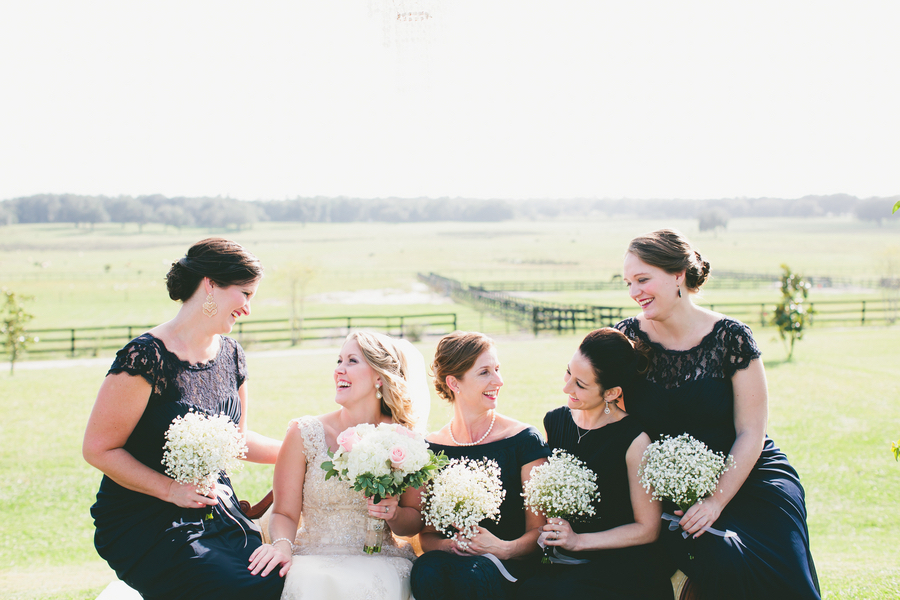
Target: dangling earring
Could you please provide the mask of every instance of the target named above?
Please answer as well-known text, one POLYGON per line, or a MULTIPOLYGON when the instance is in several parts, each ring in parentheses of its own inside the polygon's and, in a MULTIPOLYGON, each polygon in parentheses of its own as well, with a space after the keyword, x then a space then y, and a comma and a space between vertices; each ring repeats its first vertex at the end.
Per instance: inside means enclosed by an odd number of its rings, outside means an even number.
POLYGON ((680 286, 678 286, 677 293, 678 298, 681 298, 682 296, 682 294, 680 286))
POLYGON ((382 399, 381 386, 376 386, 376 399, 380 401, 382 399))
POLYGON ((210 291, 207 296, 206 301, 203 305, 203 311, 204 315, 210 318, 217 314, 217 304, 213 296, 210 291))
POLYGON ((606 404, 605 408, 604 413, 608 415, 611 411, 609 406, 611 402, 607 401, 606 404))

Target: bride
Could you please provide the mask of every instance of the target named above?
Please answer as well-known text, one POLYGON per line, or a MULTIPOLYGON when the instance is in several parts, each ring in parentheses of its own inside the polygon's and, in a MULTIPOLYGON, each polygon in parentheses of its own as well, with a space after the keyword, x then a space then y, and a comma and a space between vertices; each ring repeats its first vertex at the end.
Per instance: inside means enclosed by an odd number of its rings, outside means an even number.
POLYGON ((386 497, 377 504, 352 489, 347 482, 332 478, 326 481, 322 463, 330 460, 327 452, 337 450, 337 437, 346 429, 362 423, 396 423, 412 429, 426 427, 429 402, 423 357, 410 343, 371 332, 360 331, 349 334, 340 352, 334 374, 338 410, 318 417, 306 416, 291 422, 276 463, 274 477, 274 501, 269 523, 271 544, 263 544, 250 557, 250 572, 266 575, 277 569, 281 576, 286 576, 282 600, 309 598, 405 600, 410 597, 409 575, 415 555, 410 545, 395 539, 392 535, 411 536, 419 532, 423 524, 419 509, 419 491, 411 488, 398 497, 386 497), (387 525, 381 553, 373 556, 363 551, 368 516, 383 519, 387 525))

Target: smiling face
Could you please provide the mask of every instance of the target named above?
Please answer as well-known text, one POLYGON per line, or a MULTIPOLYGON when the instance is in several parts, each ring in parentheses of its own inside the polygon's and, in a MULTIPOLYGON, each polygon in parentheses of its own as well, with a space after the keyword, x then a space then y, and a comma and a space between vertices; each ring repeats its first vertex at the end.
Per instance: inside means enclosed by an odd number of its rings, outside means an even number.
POLYGON ((250 301, 256 294, 260 282, 257 280, 250 283, 241 285, 239 284, 222 287, 213 287, 212 291, 217 307, 217 317, 222 320, 224 333, 231 331, 237 319, 251 315, 250 301))
POLYGON ((336 402, 343 406, 351 405, 368 398, 373 402, 378 402, 375 395, 377 386, 380 382, 380 378, 365 359, 358 343, 355 339, 349 339, 344 344, 340 352, 334 374, 336 389, 336 402))
POLYGON ((495 349, 492 347, 479 355, 473 365, 461 378, 449 377, 447 383, 454 392, 455 400, 462 408, 480 412, 496 408, 499 391, 504 382, 500 373, 500 365, 495 349))
POLYGON ((649 319, 661 319, 666 317, 681 298, 677 297, 679 288, 684 279, 684 272, 672 274, 644 262, 632 253, 627 253, 624 262, 623 279, 628 287, 631 298, 636 301, 641 308, 645 317, 649 319))
POLYGON ((579 350, 574 355, 570 361, 564 378, 565 384, 562 391, 567 394, 568 400, 567 404, 570 409, 590 411, 605 408, 604 391, 596 381, 596 377, 592 364, 579 350))

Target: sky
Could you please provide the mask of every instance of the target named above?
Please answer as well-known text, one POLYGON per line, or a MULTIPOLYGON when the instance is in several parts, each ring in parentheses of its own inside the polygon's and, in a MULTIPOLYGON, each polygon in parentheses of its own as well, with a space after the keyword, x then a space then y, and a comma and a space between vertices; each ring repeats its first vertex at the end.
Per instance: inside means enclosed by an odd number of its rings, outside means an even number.
POLYGON ((900 1, 576 0, 417 0, 171 1, 29 0, 0 6, 0 199, 47 193, 106 195, 224 196, 248 200, 317 196, 521 198, 683 198, 782 197, 842 193, 863 197, 900 195, 900 1), (418 33, 423 39, 406 43, 390 26, 400 3, 402 12, 428 12, 432 17, 418 33))

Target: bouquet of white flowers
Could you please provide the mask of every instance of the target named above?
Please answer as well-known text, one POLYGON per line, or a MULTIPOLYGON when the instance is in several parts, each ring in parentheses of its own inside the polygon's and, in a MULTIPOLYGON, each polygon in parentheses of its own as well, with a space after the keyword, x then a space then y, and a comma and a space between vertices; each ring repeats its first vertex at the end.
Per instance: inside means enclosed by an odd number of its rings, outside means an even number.
POLYGON ((166 473, 180 483, 197 485, 197 492, 206 496, 213 487, 220 472, 235 472, 244 467, 240 459, 246 456, 247 449, 243 436, 236 425, 224 414, 210 416, 192 410, 182 417, 176 417, 167 430, 162 463, 166 466, 166 473))
MULTIPOLYGON (((435 455, 422 436, 400 425, 383 423, 378 425, 362 424, 347 429, 337 437, 338 449, 333 453, 329 451, 330 461, 323 462, 321 466, 326 472, 326 480, 333 477, 349 482, 354 490, 362 492, 366 497, 374 497, 376 505, 383 497, 400 495, 410 487, 419 488, 432 478, 437 470, 448 461, 443 454, 435 455)), ((370 518, 367 526, 371 533, 367 538, 364 549, 367 553, 380 552, 381 548, 384 523, 381 519, 370 518)))
MULTIPOLYGON (((644 453, 638 472, 641 484, 652 496, 653 500, 669 500, 675 503, 682 511, 686 511, 696 503, 701 503, 705 497, 715 493, 720 476, 734 465, 733 457, 712 451, 702 442, 686 433, 673 438, 666 436, 650 444, 644 453)), ((664 514, 663 518, 670 521, 670 529, 677 529, 679 518, 664 514)), ((711 528, 703 528, 718 535, 734 535, 732 532, 723 533, 711 528)))
POLYGON ((499 509, 506 493, 502 486, 499 467, 495 461, 479 461, 463 458, 451 460, 447 466, 440 470, 422 494, 422 515, 425 523, 434 526, 436 530, 446 535, 458 534, 457 544, 466 545, 465 539, 474 536, 477 532, 478 523, 486 519, 499 521, 500 515, 499 509))
POLYGON ((542 513, 548 518, 566 518, 592 516, 596 513, 593 503, 599 499, 597 493, 596 474, 584 465, 582 461, 560 449, 555 449, 547 463, 533 468, 529 479, 524 486, 525 505, 536 513, 542 513))
POLYGON ((338 436, 338 451, 328 454, 332 460, 321 464, 326 473, 326 479, 335 476, 350 483, 356 491, 361 491, 367 497, 374 497, 376 504, 385 496, 397 496, 410 487, 418 488, 428 481, 447 460, 442 454, 436 455, 429 449, 424 437, 400 425, 383 423, 378 425, 362 424, 347 429, 338 436))

